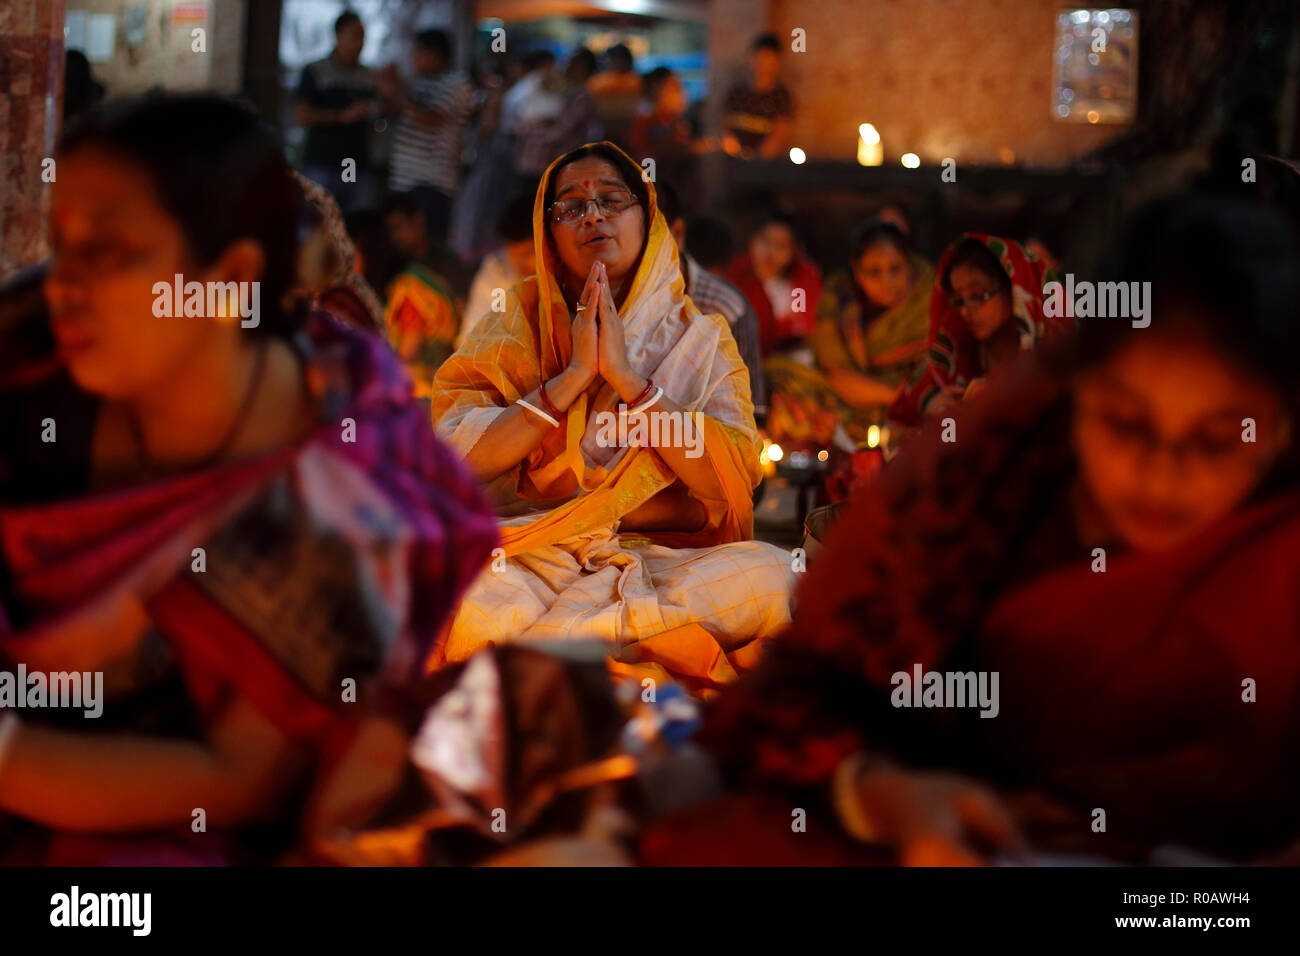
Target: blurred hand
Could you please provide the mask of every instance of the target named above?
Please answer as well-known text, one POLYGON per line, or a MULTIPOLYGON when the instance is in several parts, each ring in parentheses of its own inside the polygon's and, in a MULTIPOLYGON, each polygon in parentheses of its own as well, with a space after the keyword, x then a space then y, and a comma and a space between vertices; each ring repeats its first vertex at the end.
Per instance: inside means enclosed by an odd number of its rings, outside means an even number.
POLYGON ((940 395, 930 402, 926 409, 926 415, 937 415, 957 406, 966 394, 966 387, 950 386, 942 391, 940 395))
POLYGON ((360 121, 370 117, 375 111, 375 105, 366 101, 362 101, 344 109, 341 113, 339 118, 341 123, 346 124, 360 121))
POLYGON ((867 771, 858 780, 854 791, 860 815, 869 822, 880 842, 895 849, 903 866, 959 866, 984 865, 992 853, 1016 854, 1025 852, 1025 844, 1009 811, 990 789, 956 775, 884 768, 867 771))

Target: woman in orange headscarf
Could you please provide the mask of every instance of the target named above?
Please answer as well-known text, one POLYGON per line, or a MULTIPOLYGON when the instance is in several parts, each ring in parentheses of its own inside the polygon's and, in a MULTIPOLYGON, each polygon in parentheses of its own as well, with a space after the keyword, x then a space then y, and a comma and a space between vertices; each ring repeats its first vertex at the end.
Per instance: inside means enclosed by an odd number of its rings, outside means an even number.
POLYGON ((726 682, 755 659, 759 643, 788 622, 791 556, 752 537, 751 491, 760 478, 757 437, 746 370, 725 320, 700 313, 686 296, 675 245, 640 168, 612 144, 598 143, 575 149, 551 163, 539 186, 533 215, 538 274, 511 288, 500 312, 490 313, 435 378, 431 408, 439 435, 460 453, 500 507, 504 551, 475 583, 430 666, 461 659, 488 642, 599 637, 614 643, 616 661, 662 667, 702 691, 726 682))

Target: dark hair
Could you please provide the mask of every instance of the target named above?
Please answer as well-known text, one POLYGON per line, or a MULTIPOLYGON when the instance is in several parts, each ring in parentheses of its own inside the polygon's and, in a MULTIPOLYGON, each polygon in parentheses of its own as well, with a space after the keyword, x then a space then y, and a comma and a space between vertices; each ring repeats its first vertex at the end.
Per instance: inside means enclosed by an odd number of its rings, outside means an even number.
POLYGON ((753 227, 750 232, 751 237, 767 226, 775 224, 785 226, 798 243, 798 235, 793 217, 778 208, 769 208, 762 211, 754 222, 753 227))
POLYGON ((355 12, 350 10, 346 10, 338 16, 334 24, 334 32, 336 36, 353 23, 362 24, 360 16, 355 12))
POLYGON ((666 81, 675 75, 672 70, 664 66, 658 66, 643 76, 643 91, 645 98, 653 103, 666 81))
POLYGON ((345 226, 359 253, 364 277, 381 299, 386 298, 386 291, 389 285, 406 266, 406 258, 394 245, 384 221, 384 213, 371 209, 354 210, 344 217, 345 226))
POLYGON ((682 212, 680 198, 676 190, 671 183, 665 180, 658 180, 656 184, 656 195, 658 208, 663 214, 667 224, 670 228, 672 223, 682 216, 682 212))
POLYGON ((571 53, 566 69, 572 70, 575 65, 580 67, 588 78, 598 71, 598 63, 595 54, 584 46, 579 46, 571 53))
POLYGON ((610 67, 619 70, 628 70, 634 67, 634 57, 629 47, 622 43, 618 43, 608 48, 606 54, 610 67))
POLYGON ((705 269, 722 268, 729 263, 735 253, 735 240, 729 228, 722 221, 709 217, 699 217, 688 220, 686 245, 688 253, 705 269))
MULTIPOLYGON (((1291 231, 1283 216, 1268 207, 1236 200, 1193 194, 1172 197, 1150 203, 1132 215, 1099 271, 1098 281, 1151 282, 1151 328, 1175 322, 1203 334, 1221 354, 1277 391, 1294 414, 1300 394, 1295 365, 1300 352, 1300 263, 1291 231)), ((1103 361, 1137 331, 1126 321, 1081 318, 1074 357, 1079 368, 1103 361)))
POLYGON ((876 219, 872 219, 865 222, 855 229, 851 241, 850 263, 855 265, 868 250, 877 245, 884 244, 892 246, 906 259, 910 259, 914 250, 910 240, 895 224, 876 219))
POLYGON ((533 212, 535 189, 533 193, 519 193, 506 206, 496 221, 496 233, 503 242, 520 242, 533 237, 533 212))
POLYGON ((781 42, 775 33, 766 32, 758 35, 753 42, 751 52, 755 53, 761 50, 766 49, 780 54, 782 47, 781 42))
POLYGON ((391 214, 396 213, 407 215, 423 215, 423 211, 414 198, 413 193, 409 192, 392 192, 387 195, 381 204, 380 211, 385 217, 391 214))
POLYGON ((414 38, 414 43, 425 50, 437 54, 449 60, 452 55, 452 45, 450 37, 445 31, 437 29, 429 29, 418 32, 414 38))
POLYGON ((94 80, 89 61, 80 50, 67 50, 65 57, 63 116, 66 121, 78 115, 91 107, 102 98, 104 91, 103 85, 94 80))
POLYGON ((982 241, 972 237, 965 237, 958 242, 945 266, 941 279, 941 286, 945 292, 952 293, 951 276, 954 269, 960 266, 974 268, 996 283, 999 289, 1004 291, 1010 288, 1010 279, 1001 263, 982 241))
POLYGON ((549 50, 545 49, 538 49, 527 54, 523 57, 522 64, 525 73, 531 72, 547 64, 553 64, 556 60, 555 54, 549 50))
POLYGON ((296 281, 298 245, 297 230, 303 203, 302 193, 288 165, 277 137, 247 108, 233 100, 209 94, 157 94, 89 112, 61 140, 59 152, 64 156, 83 150, 96 150, 134 165, 148 177, 163 208, 179 223, 189 256, 200 266, 211 265, 236 240, 253 239, 262 247, 266 265, 260 279, 264 317, 254 331, 290 337, 296 329, 296 318, 283 310, 283 300, 296 281))
POLYGON ((562 169, 576 161, 588 157, 593 157, 609 161, 619 172, 629 190, 635 195, 643 209, 645 236, 648 232, 652 212, 650 208, 649 193, 642 175, 642 169, 615 147, 607 143, 596 143, 582 146, 568 152, 557 162, 547 184, 543 207, 548 219, 548 237, 549 235, 549 210, 555 198, 555 184, 562 169))

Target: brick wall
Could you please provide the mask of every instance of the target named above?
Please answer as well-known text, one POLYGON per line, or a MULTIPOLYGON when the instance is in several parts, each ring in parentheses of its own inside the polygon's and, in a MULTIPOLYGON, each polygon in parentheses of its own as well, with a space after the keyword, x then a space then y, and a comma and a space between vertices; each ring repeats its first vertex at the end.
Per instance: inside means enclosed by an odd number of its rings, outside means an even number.
POLYGON ((886 162, 896 163, 904 152, 915 152, 928 164, 950 156, 960 163, 999 164, 1004 150, 1010 150, 1016 162, 1032 166, 1065 164, 1103 144, 1126 128, 1057 122, 1049 116, 1056 13, 1072 4, 1056 0, 715 0, 710 11, 710 51, 731 55, 713 59, 713 69, 725 71, 737 65, 736 36, 747 41, 766 27, 789 42, 793 28, 805 29, 807 52, 785 55, 786 80, 796 97, 798 112, 791 140, 813 158, 854 160, 858 125, 870 121, 882 135, 886 162))

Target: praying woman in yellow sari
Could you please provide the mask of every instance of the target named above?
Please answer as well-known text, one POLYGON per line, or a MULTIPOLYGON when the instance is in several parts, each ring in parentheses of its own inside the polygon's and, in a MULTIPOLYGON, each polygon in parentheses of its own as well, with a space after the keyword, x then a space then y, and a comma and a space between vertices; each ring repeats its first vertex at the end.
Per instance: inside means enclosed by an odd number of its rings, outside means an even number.
POLYGON ((610 143, 579 147, 553 162, 541 179, 533 210, 538 273, 508 290, 503 311, 489 313, 434 378, 432 409, 438 435, 459 453, 489 491, 502 517, 502 549, 471 588, 429 667, 463 659, 490 642, 559 640, 598 637, 611 642, 612 669, 674 675, 699 693, 725 684, 756 661, 761 643, 787 624, 793 579, 791 554, 752 539, 752 490, 760 478, 757 437, 746 369, 724 318, 700 313, 686 296, 675 244, 639 166, 610 143))

